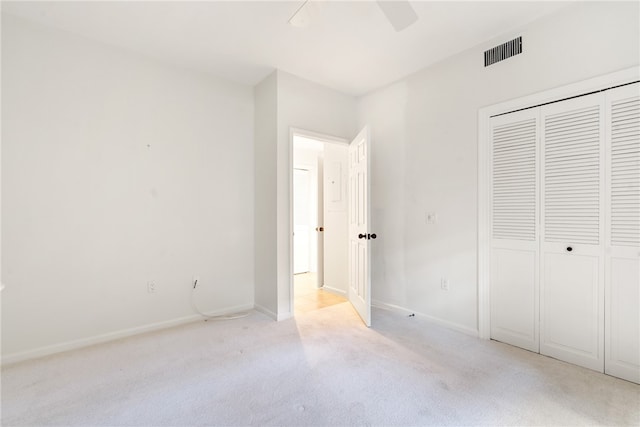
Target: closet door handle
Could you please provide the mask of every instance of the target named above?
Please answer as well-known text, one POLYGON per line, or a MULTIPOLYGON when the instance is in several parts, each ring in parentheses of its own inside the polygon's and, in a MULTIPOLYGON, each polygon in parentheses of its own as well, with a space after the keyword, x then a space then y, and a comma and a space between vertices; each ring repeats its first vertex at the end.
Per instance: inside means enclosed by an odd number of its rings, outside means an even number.
POLYGON ((359 234, 358 237, 359 239, 363 239, 367 237, 365 234, 359 234))

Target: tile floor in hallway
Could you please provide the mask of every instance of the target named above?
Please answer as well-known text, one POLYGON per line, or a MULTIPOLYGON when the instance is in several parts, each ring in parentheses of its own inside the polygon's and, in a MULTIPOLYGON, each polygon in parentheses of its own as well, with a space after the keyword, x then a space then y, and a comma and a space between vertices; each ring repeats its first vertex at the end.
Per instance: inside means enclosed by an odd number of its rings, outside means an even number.
POLYGON ((343 297, 329 292, 317 287, 317 275, 314 273, 303 273, 294 275, 294 309, 296 314, 304 313, 345 302, 348 301, 343 297))

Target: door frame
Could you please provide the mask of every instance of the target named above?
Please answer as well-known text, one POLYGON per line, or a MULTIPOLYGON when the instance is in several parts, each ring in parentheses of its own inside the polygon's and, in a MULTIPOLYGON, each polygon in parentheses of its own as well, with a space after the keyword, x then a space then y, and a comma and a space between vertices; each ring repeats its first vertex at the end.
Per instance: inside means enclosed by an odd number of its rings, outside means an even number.
POLYGON ((289 183, 289 246, 291 249, 289 252, 289 303, 289 312, 292 317, 294 316, 294 284, 293 253, 293 231, 294 227, 293 218, 293 175, 294 163, 293 156, 294 148, 293 141, 296 136, 312 139, 325 143, 330 143, 343 145, 349 147, 350 140, 343 138, 302 129, 301 128, 289 127, 289 161, 288 165, 289 183))
POLYGON ((600 91, 604 89, 640 80, 640 65, 541 92, 481 108, 478 112, 478 254, 477 282, 478 286, 478 336, 483 339, 490 339, 490 305, 491 241, 489 233, 491 221, 489 193, 490 173, 490 118, 493 116, 585 94, 600 91))

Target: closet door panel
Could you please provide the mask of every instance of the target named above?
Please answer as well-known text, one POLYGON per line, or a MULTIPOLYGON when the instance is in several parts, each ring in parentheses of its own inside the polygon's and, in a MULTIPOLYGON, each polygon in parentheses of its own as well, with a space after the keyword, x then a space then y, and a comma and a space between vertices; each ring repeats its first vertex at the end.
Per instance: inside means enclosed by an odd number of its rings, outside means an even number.
POLYGON ((604 370, 604 309, 604 268, 603 251, 604 219, 604 106, 602 94, 594 94, 541 107, 541 203, 542 229, 541 248, 540 353, 599 371, 604 370))
POLYGON ((492 255, 492 273, 491 339, 511 344, 535 352, 539 352, 537 312, 538 306, 536 299, 538 272, 537 252, 525 246, 521 249, 514 248, 512 243, 511 247, 494 247, 492 255))
POLYGON ((633 257, 625 257, 621 255, 614 255, 607 262, 607 293, 605 373, 634 382, 640 383, 640 312, 639 308, 640 294, 640 261, 637 256, 633 257))
POLYGON ((589 255, 589 250, 582 254, 577 249, 575 254, 567 255, 564 247, 548 248, 543 255, 543 263, 545 267, 543 280, 544 286, 544 335, 541 352, 546 355, 596 370, 602 371, 602 362, 600 358, 601 344, 600 319, 593 313, 598 313, 600 304, 599 297, 600 257, 589 255))
POLYGON ((538 241, 539 155, 538 151, 539 135, 539 109, 532 109, 492 118, 491 123, 491 266, 491 338, 535 352, 539 352, 539 324, 538 320, 539 300, 538 274, 539 270, 538 241))
POLYGON ((605 372, 640 384, 640 84, 634 84, 606 91, 606 118, 608 126, 606 131, 607 173, 607 180, 610 191, 607 196, 606 247, 605 264, 606 276, 605 343, 605 372))

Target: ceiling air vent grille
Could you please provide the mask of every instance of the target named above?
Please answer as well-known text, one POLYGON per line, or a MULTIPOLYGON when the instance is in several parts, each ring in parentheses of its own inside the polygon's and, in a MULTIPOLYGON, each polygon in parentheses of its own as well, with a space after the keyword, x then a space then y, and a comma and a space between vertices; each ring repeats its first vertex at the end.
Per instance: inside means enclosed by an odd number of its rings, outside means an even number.
POLYGON ((503 60, 521 53, 522 51, 522 38, 521 36, 509 41, 495 47, 484 52, 484 66, 486 67, 495 63, 499 62, 503 60))

